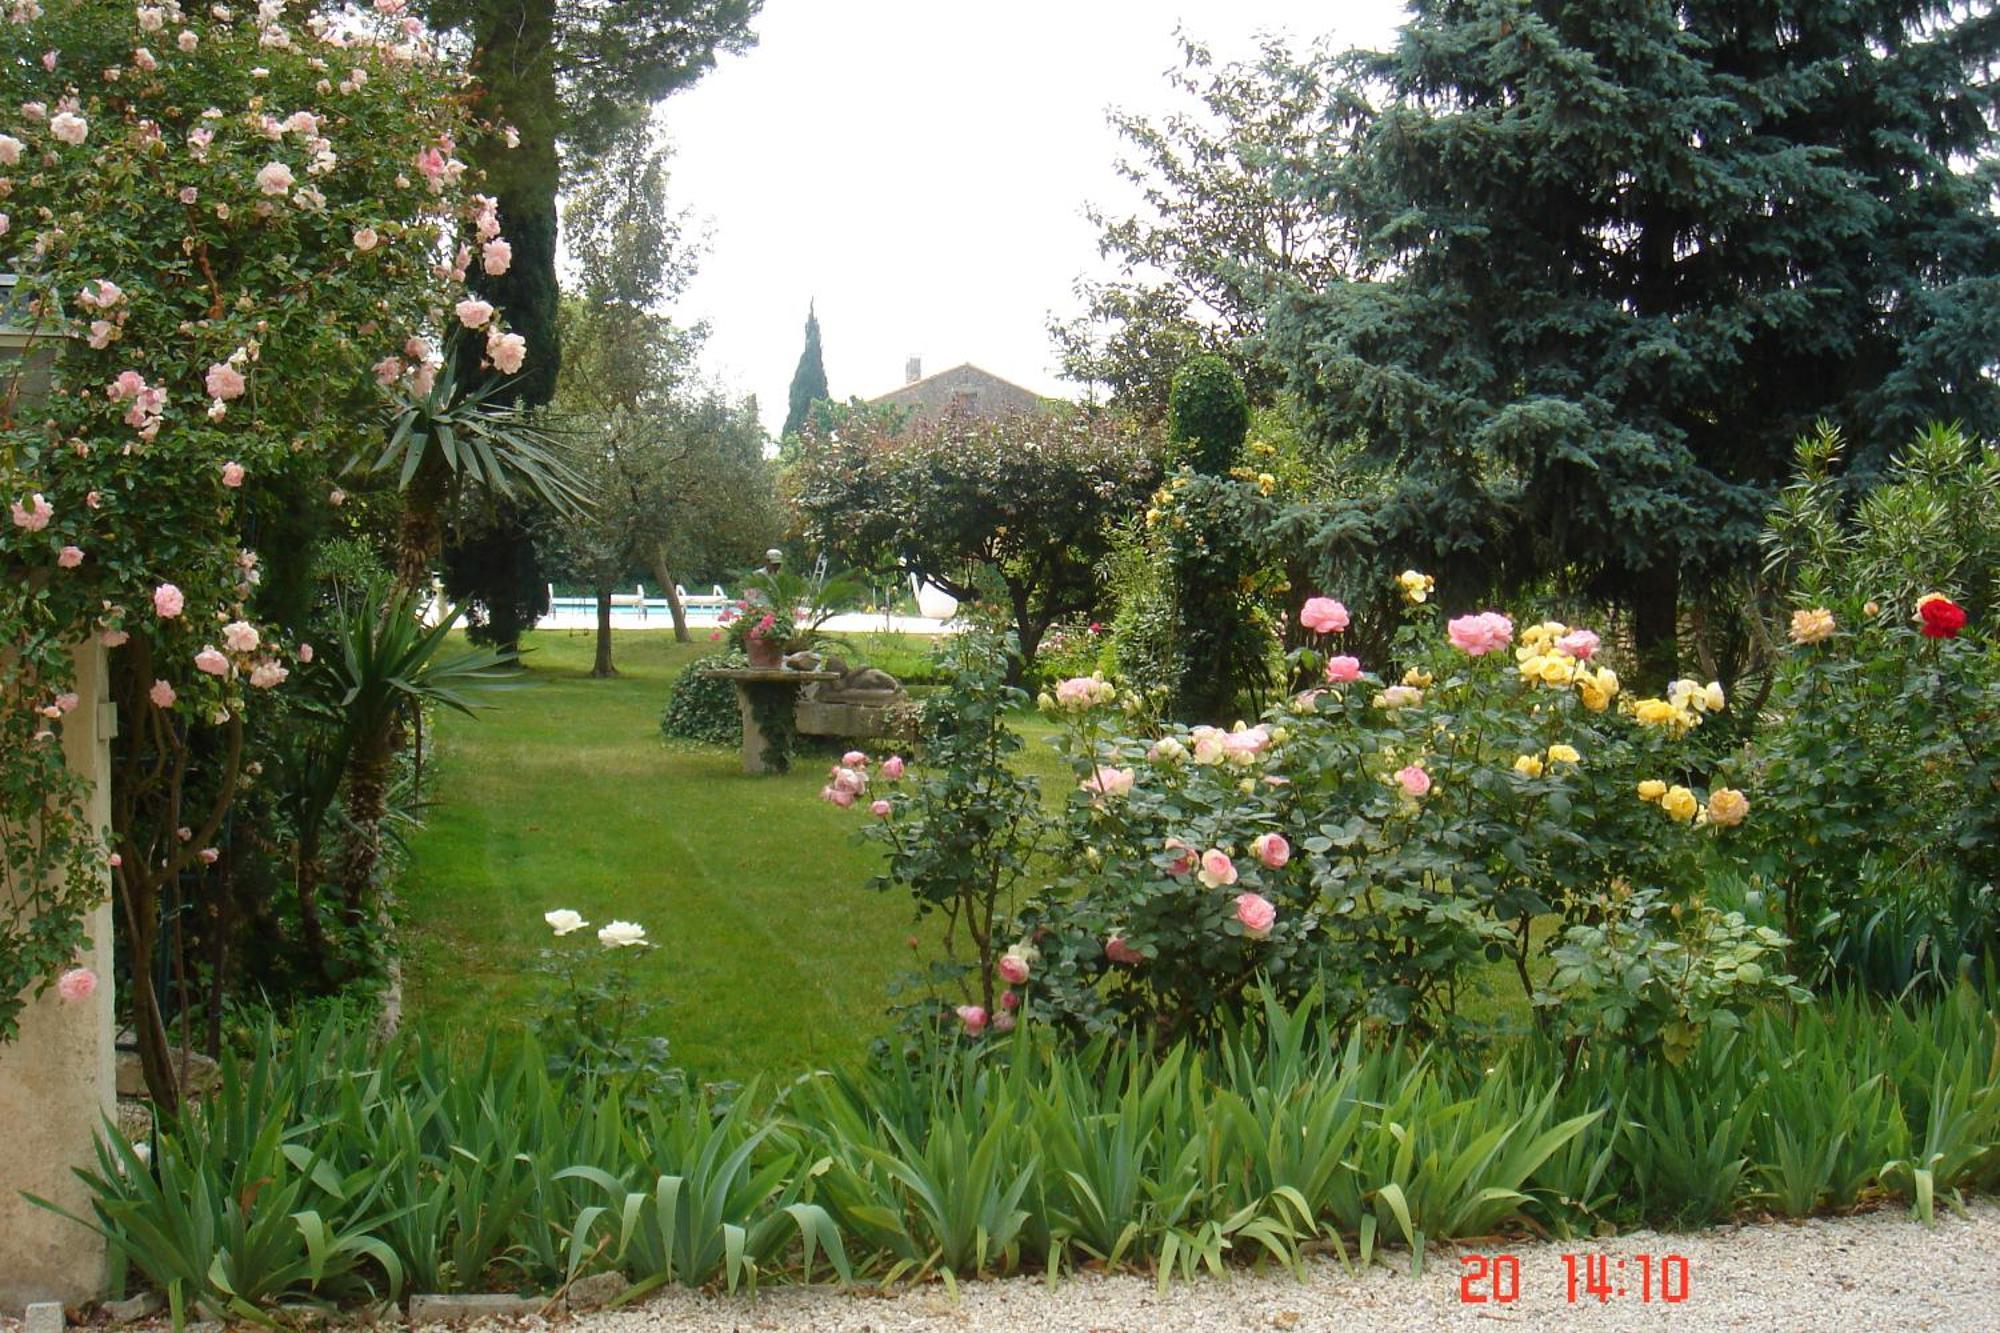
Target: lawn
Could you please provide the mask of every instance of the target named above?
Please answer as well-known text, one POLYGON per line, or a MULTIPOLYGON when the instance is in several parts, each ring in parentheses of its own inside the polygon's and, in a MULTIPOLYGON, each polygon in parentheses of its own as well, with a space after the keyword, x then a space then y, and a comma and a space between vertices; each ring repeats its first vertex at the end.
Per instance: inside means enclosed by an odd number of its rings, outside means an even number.
MULTIPOLYGON (((436 805, 412 840, 410 865, 402 885, 408 1015, 432 1031, 476 1033, 521 1017, 538 984, 533 961, 551 938, 542 913, 569 907, 596 925, 618 918, 642 924, 658 947, 642 963, 667 1008, 660 1022, 677 1060, 699 1079, 743 1079, 855 1062, 888 1026, 889 984, 913 963, 908 941, 916 926, 906 896, 867 891, 879 855, 852 837, 858 816, 815 799, 824 774, 821 760, 807 757, 783 777, 745 777, 736 751, 663 742, 656 721, 673 677, 712 644, 677 644, 664 632, 620 632, 614 652, 620 676, 600 681, 588 676, 593 640, 586 632, 528 635, 529 667, 476 718, 444 715, 436 728, 436 805)), ((1017 761, 1059 802, 1071 779, 1050 744, 1054 724, 1029 711, 1014 723, 1028 741, 1017 761)), ((1481 968, 1462 1007, 1476 1017, 1526 1016, 1511 968, 1481 968)), ((917 644, 857 643, 871 661, 916 656, 917 644)))
POLYGON ((884 1028, 889 980, 909 966, 912 917, 907 898, 866 891, 878 854, 850 838, 857 816, 818 801, 821 767, 810 759, 784 777, 745 777, 736 752, 665 744, 656 721, 673 676, 711 644, 676 644, 663 632, 623 632, 616 640, 617 679, 590 679, 591 635, 554 632, 529 635, 529 668, 476 719, 445 715, 436 729, 437 804, 413 841, 403 886, 408 1014, 432 1030, 473 1031, 520 1016, 538 981, 531 964, 550 937, 542 913, 571 907, 596 925, 617 918, 641 923, 659 947, 644 963, 669 1005, 662 1024, 679 1062, 700 1079, 730 1078, 854 1061, 884 1028))

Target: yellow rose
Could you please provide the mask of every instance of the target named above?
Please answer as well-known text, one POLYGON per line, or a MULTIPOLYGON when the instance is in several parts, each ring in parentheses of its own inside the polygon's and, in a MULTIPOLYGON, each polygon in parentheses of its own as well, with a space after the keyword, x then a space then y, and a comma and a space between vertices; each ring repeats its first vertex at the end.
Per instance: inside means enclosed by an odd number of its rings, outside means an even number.
POLYGON ((1430 576, 1414 570, 1406 570, 1397 577, 1397 582, 1406 601, 1412 604, 1423 604, 1435 587, 1435 580, 1430 576))
POLYGON ((1584 707, 1591 712, 1604 712, 1608 706, 1611 699, 1594 682, 1584 681, 1579 688, 1579 697, 1584 707))
POLYGON ((1637 794, 1643 801, 1650 802, 1657 801, 1667 793, 1667 784, 1663 781, 1655 779, 1649 779, 1639 783, 1637 787, 1637 794))
POLYGON ((1819 643, 1830 637, 1836 630, 1835 620, 1830 610, 1824 607, 1794 611, 1791 616, 1790 637, 1793 643, 1800 645, 1810 645, 1819 643))
POLYGON ((1717 682, 1710 682, 1705 686, 1697 706, 1705 709, 1710 712, 1719 712, 1724 710, 1726 701, 1723 689, 1717 682))
POLYGON ((1708 818, 1714 823, 1721 826, 1733 826, 1740 823, 1748 816, 1749 804, 1744 794, 1738 790, 1725 787, 1713 789, 1707 807, 1708 818))
POLYGON ((1619 692, 1621 687, 1620 680, 1615 672, 1606 666, 1597 670, 1595 681, 1597 688, 1609 697, 1615 697, 1619 692))
POLYGON ((1700 805, 1693 792, 1684 786, 1676 785, 1670 787, 1661 799, 1661 807, 1669 816, 1678 822, 1686 822, 1693 819, 1700 805))
POLYGON ((1542 681, 1549 685, 1565 685, 1571 682, 1575 673, 1575 665, 1572 660, 1560 655, 1549 655, 1542 660, 1540 671, 1542 681))
POLYGON ((1513 767, 1514 771, 1528 778, 1538 778, 1542 776, 1544 771, 1544 765, 1541 757, 1530 754, 1522 754, 1514 762, 1513 767))
POLYGON ((1420 688, 1427 688, 1433 684, 1434 678, 1432 674, 1413 667, 1406 671, 1402 679, 1402 683, 1409 686, 1420 688))
POLYGON ((1552 762, 1559 762, 1573 764, 1580 763, 1581 755, 1574 747, 1566 744, 1559 743, 1550 746, 1547 751, 1547 758, 1552 762))
POLYGON ((1634 706, 1634 717, 1640 724, 1650 726, 1667 726, 1673 724, 1681 715, 1681 711, 1668 701, 1656 698, 1640 699, 1634 706))

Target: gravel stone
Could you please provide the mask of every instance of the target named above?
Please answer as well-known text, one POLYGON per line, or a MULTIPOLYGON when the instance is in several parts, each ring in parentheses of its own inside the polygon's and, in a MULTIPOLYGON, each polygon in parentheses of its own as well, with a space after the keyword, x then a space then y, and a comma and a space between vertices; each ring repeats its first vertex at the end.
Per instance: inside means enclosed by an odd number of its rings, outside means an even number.
POLYGON ((558 1323, 573 1333, 957 1333, 967 1330, 1031 1330, 1035 1333, 1222 1333, 1229 1330, 1492 1330, 1496 1325, 1532 1329, 1720 1331, 1742 1329, 1827 1330, 1990 1330, 2000 1326, 2000 1204, 1977 1200, 1964 1218, 1946 1212, 1927 1230, 1899 1207, 1851 1218, 1765 1223, 1678 1234, 1643 1232, 1580 1242, 1508 1242, 1432 1249, 1421 1277, 1410 1276, 1407 1254, 1391 1253, 1385 1263, 1351 1275, 1332 1259, 1309 1260, 1304 1283, 1283 1271, 1233 1271, 1227 1278, 1170 1283, 1163 1294, 1152 1279, 1131 1275, 1065 1277, 1053 1287, 1039 1277, 960 1283, 955 1301, 940 1283, 882 1294, 876 1288, 764 1287, 755 1298, 668 1290, 635 1307, 580 1315, 558 1323), (1461 1301, 1462 1255, 1504 1253, 1520 1260, 1520 1296, 1506 1305, 1461 1301), (1608 1255, 1616 1288, 1617 1259, 1627 1258, 1625 1299, 1566 1301, 1564 1253, 1608 1255), (1689 1297, 1675 1304, 1639 1301, 1638 1256, 1684 1255, 1689 1267, 1689 1297))

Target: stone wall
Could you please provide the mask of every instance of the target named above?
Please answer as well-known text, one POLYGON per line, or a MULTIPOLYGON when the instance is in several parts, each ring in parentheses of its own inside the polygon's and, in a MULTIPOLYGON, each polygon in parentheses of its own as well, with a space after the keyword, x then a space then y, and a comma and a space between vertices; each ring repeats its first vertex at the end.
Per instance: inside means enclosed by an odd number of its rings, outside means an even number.
MULTIPOLYGON (((90 1214, 89 1196, 72 1169, 93 1164, 95 1131, 115 1111, 111 911, 107 870, 106 901, 88 918, 89 952, 83 961, 101 980, 90 999, 66 1003, 51 989, 23 1011, 19 1039, 0 1046, 0 1313, 19 1314, 29 1302, 58 1301, 70 1306, 102 1296, 106 1277, 105 1247, 93 1233, 22 1198, 25 1190, 84 1217, 90 1214)), ((77 691, 83 701, 60 723, 65 756, 72 769, 96 779, 88 820, 99 829, 109 825, 108 746, 114 717, 106 690, 103 650, 93 645, 78 655, 77 691)))

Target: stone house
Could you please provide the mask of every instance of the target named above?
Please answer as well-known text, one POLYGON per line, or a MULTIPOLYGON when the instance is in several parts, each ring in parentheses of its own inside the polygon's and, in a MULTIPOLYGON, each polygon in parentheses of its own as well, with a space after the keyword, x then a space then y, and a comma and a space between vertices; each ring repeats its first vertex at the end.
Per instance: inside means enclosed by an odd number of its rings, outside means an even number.
POLYGON ((911 410, 913 416, 931 416, 955 409, 981 416, 994 416, 1042 410, 1047 400, 1029 390, 968 363, 928 376, 922 375, 920 359, 912 357, 907 364, 905 385, 870 400, 872 404, 890 405, 911 410))

